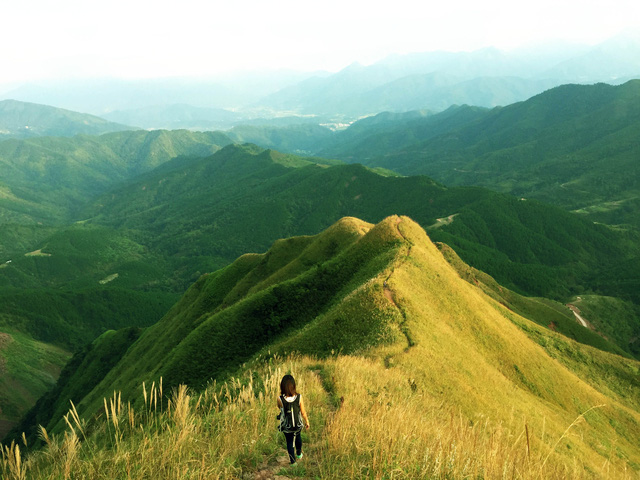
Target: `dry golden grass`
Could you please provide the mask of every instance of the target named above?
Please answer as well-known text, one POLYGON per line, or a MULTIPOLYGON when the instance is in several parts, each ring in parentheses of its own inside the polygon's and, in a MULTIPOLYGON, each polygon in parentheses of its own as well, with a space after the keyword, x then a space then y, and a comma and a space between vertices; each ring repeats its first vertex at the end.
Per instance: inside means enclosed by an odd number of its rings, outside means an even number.
POLYGON ((159 396, 148 395, 144 411, 136 412, 121 402, 117 394, 105 402, 105 412, 94 425, 85 425, 70 409, 68 432, 52 439, 43 428, 41 435, 46 447, 23 460, 18 445, 4 447, 0 469, 4 479, 63 479, 80 478, 103 479, 177 479, 250 478, 284 452, 282 435, 276 431, 275 406, 280 378, 288 371, 295 376, 310 413, 312 429, 304 435, 305 460, 299 466, 281 469, 280 474, 310 478, 342 479, 347 478, 486 478, 557 479, 574 478, 637 478, 638 473, 617 458, 606 458, 597 472, 583 458, 558 454, 567 442, 578 444, 591 431, 586 423, 593 411, 580 415, 561 432, 545 430, 544 420, 540 429, 510 409, 505 420, 478 415, 472 420, 455 406, 431 396, 401 367, 386 368, 380 357, 338 356, 322 360, 304 357, 275 360, 222 385, 214 384, 198 396, 181 385, 163 406, 159 396))

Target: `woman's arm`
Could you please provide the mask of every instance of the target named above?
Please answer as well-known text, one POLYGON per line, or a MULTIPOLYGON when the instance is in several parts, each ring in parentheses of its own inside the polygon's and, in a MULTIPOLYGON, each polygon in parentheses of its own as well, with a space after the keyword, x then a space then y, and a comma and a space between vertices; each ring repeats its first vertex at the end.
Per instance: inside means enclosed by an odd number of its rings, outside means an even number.
POLYGON ((277 400, 277 405, 279 408, 283 408, 283 407, 280 397, 278 397, 277 400))
POLYGON ((302 414, 303 418, 305 421, 305 428, 308 429, 310 428, 310 424, 309 421, 304 405, 302 395, 300 398, 300 413, 302 414))

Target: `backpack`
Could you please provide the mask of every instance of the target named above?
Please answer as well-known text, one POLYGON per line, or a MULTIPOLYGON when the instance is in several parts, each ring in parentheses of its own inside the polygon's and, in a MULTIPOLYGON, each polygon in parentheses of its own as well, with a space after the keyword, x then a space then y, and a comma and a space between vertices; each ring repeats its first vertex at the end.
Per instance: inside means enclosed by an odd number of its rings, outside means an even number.
POLYGON ((283 406, 279 415, 280 423, 277 430, 287 433, 299 432, 302 428, 304 424, 300 409, 300 395, 298 394, 293 402, 288 402, 281 394, 280 399, 283 406))

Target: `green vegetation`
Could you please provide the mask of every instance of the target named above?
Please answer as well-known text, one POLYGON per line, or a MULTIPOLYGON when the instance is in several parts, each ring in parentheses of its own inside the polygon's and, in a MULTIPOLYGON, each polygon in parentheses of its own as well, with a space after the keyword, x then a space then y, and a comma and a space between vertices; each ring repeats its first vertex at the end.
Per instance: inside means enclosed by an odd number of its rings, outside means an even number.
POLYGON ((69 402, 79 403, 104 377, 120 360, 122 356, 134 341, 139 337, 141 330, 134 328, 126 328, 118 331, 109 330, 76 352, 62 370, 54 387, 42 395, 31 409, 22 416, 20 421, 7 436, 8 441, 12 439, 18 440, 24 431, 27 436, 28 442, 33 445, 38 439, 38 429, 39 425, 51 430, 69 409, 69 402))
POLYGON ((526 101, 488 111, 468 108, 458 108, 411 123, 405 122, 383 133, 363 130, 354 135, 344 131, 343 138, 355 137, 327 149, 325 153, 346 160, 384 167, 409 175, 426 174, 448 185, 477 185, 521 197, 534 198, 576 211, 594 220, 611 224, 628 224, 640 226, 637 207, 640 196, 637 135, 640 123, 640 80, 633 80, 619 86, 602 85, 566 85, 549 90, 526 101))
MULTIPOLYGON (((561 333, 565 336, 583 344, 590 345, 601 350, 629 357, 638 353, 629 349, 629 339, 633 337, 628 330, 608 340, 597 333, 583 326, 577 322, 573 313, 567 306, 549 299, 522 296, 501 286, 490 276, 464 263, 448 245, 441 243, 437 245, 449 263, 455 268, 462 278, 482 289, 486 294, 511 310, 526 318, 535 322, 542 326, 561 333)), ((609 319, 615 315, 615 310, 604 308, 600 312, 603 316, 602 325, 607 325, 610 331, 614 327, 609 325, 609 319)), ((626 304, 627 308, 631 309, 623 320, 632 324, 638 321, 638 315, 633 310, 633 304, 626 304)), ((611 298, 612 304, 625 303, 620 300, 611 298)))
POLYGON ((4 437, 12 425, 16 423, 36 401, 42 395, 54 386, 59 373, 71 355, 66 350, 33 339, 18 329, 8 329, 3 326, 0 330, 0 406, 0 436, 4 437))
POLYGON ((0 294, 0 329, 4 331, 20 331, 40 341, 60 346, 72 350, 82 347, 107 330, 121 328, 133 325, 143 327, 154 323, 163 316, 178 297, 174 293, 147 292, 116 288, 110 288, 98 287, 76 290, 40 289, 34 290, 10 289, 0 294))
POLYGON ((107 121, 99 117, 44 105, 3 99, 0 103, 0 141, 9 138, 28 138, 42 136, 57 136, 70 137, 80 134, 97 135, 125 130, 131 130, 131 127, 107 121))
POLYGON ((526 294, 559 298, 578 292, 593 284, 594 272, 638 255, 637 235, 596 225, 556 208, 531 201, 524 202, 479 188, 446 188, 425 177, 402 178, 379 175, 359 165, 324 166, 319 159, 302 159, 248 146, 229 146, 211 158, 176 161, 97 201, 95 206, 82 214, 93 223, 137 232, 150 251, 160 252, 178 265, 193 265, 192 269, 202 272, 222 267, 243 253, 264 251, 276 239, 294 235, 313 234, 329 226, 339 217, 350 215, 373 223, 395 213, 407 214, 426 227, 434 225, 438 218, 458 214, 451 223, 431 233, 435 239, 451 244, 464 260, 495 277, 499 282, 526 294))
POLYGON ((5 223, 33 224, 39 222, 48 225, 68 222, 80 206, 106 190, 137 175, 150 170, 179 155, 205 156, 215 152, 232 141, 223 134, 214 132, 203 133, 182 131, 127 131, 95 136, 79 135, 73 138, 45 137, 22 140, 8 140, 0 142, 0 164, 3 174, 0 184, 0 219, 5 223))
POLYGON ((444 246, 445 256, 429 239, 422 228, 407 217, 391 216, 375 226, 347 217, 319 235, 277 241, 265 255, 244 255, 226 268, 202 277, 159 323, 145 330, 135 342, 135 331, 109 332, 72 361, 62 384, 89 387, 103 372, 100 357, 122 355, 99 384, 52 427, 52 431, 67 430, 55 436, 39 431, 45 448, 17 461, 25 446, 4 446, 0 467, 7 478, 50 478, 88 476, 95 478, 167 478, 187 475, 226 478, 281 474, 323 478, 428 477, 432 478, 497 477, 516 471, 520 478, 633 478, 640 469, 640 451, 634 439, 640 434, 640 365, 637 361, 583 345, 527 319, 498 302, 502 297, 523 310, 530 309, 538 321, 562 315, 557 306, 534 303, 502 291, 487 277, 465 265, 444 246), (284 447, 275 427, 275 399, 282 374, 293 373, 311 416, 312 429, 304 433, 305 460, 293 467, 277 465, 277 457, 284 447), (318 309, 307 300, 321 296, 318 309), (238 348, 248 339, 248 352, 238 348), (176 386, 184 380, 192 389, 176 386))
POLYGON ((623 348, 627 352, 640 358, 640 314, 638 305, 618 298, 593 295, 582 295, 570 301, 574 306, 580 310, 582 316, 600 333, 623 348))
MULTIPOLYGON (((336 228, 332 234, 278 241, 267 254, 237 257, 247 252, 264 252, 279 238, 316 234, 348 215, 376 224, 391 214, 409 215, 435 239, 454 249, 447 254, 462 276, 494 300, 542 327, 545 334, 509 316, 554 357, 583 347, 544 340, 549 328, 587 345, 623 356, 638 356, 640 239, 635 228, 638 199, 636 154, 638 81, 619 86, 568 86, 555 89, 520 104, 493 110, 462 106, 435 115, 425 112, 380 115, 362 120, 341 133, 314 126, 242 127, 229 134, 178 131, 122 132, 98 136, 0 141, 0 288, 0 330, 30 339, 11 344, 22 351, 15 358, 28 358, 32 342, 43 342, 74 351, 109 330, 153 325, 192 283, 185 297, 160 322, 137 337, 122 332, 83 357, 92 379, 75 379, 78 390, 61 394, 84 400, 81 407, 94 412, 114 385, 133 398, 142 380, 163 376, 168 388, 184 381, 202 389, 211 377, 225 378, 260 353, 299 351, 323 357, 333 350, 356 355, 384 345, 415 345, 421 341, 407 307, 379 285, 370 282, 407 248, 399 236, 380 244, 359 238, 371 227, 336 228), (389 170, 312 157, 305 158, 248 145, 230 145, 231 137, 294 151, 321 152, 328 156, 411 172, 428 172, 453 185, 481 185, 517 194, 517 198, 476 187, 446 187, 424 176, 401 177, 389 170), (596 331, 579 326, 568 309, 548 299, 566 302, 577 295, 586 300, 578 307, 596 331), (102 348, 128 360, 112 371, 116 358, 88 367, 102 348), (564 209, 539 203, 534 197, 554 202, 564 209)), ((543 397, 544 387, 516 360, 503 374, 543 397)), ((45 387, 25 376, 25 389, 14 388, 11 403, 29 407, 45 387)), ((58 431, 64 401, 50 399, 47 416, 58 431)), ((620 377, 621 386, 635 377, 620 377)), ((592 357, 571 353, 571 359, 592 357)), ((620 391, 607 383, 607 391, 620 391)))

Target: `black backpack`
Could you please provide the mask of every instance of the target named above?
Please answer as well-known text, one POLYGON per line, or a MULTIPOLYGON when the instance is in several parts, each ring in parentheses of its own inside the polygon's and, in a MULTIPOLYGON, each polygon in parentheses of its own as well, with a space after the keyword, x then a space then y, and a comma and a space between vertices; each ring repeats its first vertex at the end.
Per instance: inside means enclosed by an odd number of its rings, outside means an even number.
POLYGON ((303 419, 300 410, 300 395, 297 395, 293 402, 287 402, 282 394, 280 399, 283 406, 279 415, 280 422, 278 429, 283 432, 288 433, 297 432, 301 430, 303 426, 303 419))

